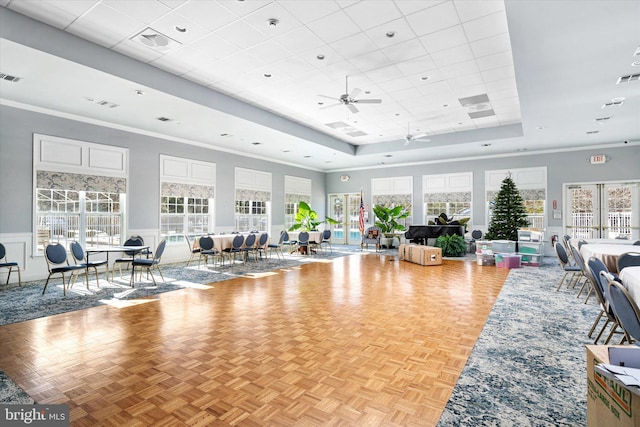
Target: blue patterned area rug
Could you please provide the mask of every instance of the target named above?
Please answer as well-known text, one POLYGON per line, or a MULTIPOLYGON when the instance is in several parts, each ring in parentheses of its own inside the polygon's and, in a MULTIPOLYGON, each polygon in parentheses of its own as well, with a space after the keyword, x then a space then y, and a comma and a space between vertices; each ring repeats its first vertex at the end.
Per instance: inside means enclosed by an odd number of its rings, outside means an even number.
POLYGON ((556 293, 556 286, 562 274, 558 263, 548 265, 512 269, 475 346, 460 376, 438 424, 439 427, 460 426, 468 427, 477 426, 586 426, 586 354, 585 345, 594 343, 586 336, 599 311, 595 297, 591 297, 588 303, 584 305, 584 292, 580 299, 576 298, 578 289, 562 289, 556 293))

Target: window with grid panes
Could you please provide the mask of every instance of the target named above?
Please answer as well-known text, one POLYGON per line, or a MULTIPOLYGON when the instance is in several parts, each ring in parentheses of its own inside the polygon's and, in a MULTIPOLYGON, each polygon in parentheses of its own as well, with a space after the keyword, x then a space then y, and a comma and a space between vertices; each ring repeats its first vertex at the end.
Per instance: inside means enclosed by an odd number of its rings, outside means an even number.
POLYGON ((247 232, 256 230, 262 232, 266 232, 267 230, 268 217, 267 212, 267 202, 261 201, 237 200, 236 203, 235 228, 236 231, 247 232))
POLYGON ((163 196, 161 199, 161 233, 163 238, 167 239, 167 243, 174 243, 183 242, 185 233, 192 238, 209 232, 210 218, 210 199, 206 198, 183 197, 171 196, 163 196))

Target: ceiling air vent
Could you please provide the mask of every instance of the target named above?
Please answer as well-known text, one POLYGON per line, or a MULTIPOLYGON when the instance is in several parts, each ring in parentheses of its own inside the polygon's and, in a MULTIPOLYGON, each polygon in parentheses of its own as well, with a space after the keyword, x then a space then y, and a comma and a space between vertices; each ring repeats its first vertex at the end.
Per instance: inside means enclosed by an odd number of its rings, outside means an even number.
POLYGON ((142 44, 147 47, 156 50, 165 52, 180 46, 182 44, 176 40, 149 27, 148 27, 130 38, 133 41, 142 44))
POLYGON ((104 100, 96 102, 97 105, 104 106, 110 108, 115 108, 119 106, 120 105, 104 100))
POLYGON ((15 83, 19 82, 21 79, 22 78, 10 75, 4 73, 0 73, 0 79, 8 81, 15 83))
POLYGON ((617 82, 615 83, 617 84, 624 83, 640 79, 640 73, 636 74, 635 74, 623 76, 619 77, 617 82))

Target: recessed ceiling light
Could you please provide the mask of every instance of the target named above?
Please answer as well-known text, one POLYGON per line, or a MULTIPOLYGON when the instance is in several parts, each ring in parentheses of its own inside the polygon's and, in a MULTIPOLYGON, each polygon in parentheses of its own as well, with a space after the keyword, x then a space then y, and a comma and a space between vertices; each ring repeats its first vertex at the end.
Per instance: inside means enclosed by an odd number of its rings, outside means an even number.
POLYGON ((425 81, 430 79, 430 76, 423 76, 422 75, 421 80, 425 81))
POLYGON ((221 133, 220 136, 225 137, 223 136, 228 136, 228 133, 221 133))
POLYGON ((389 158, 393 156, 390 154, 386 154, 388 155, 384 155, 384 157, 389 158))
POLYGON ((140 96, 146 95, 145 94, 145 92, 141 90, 135 90, 135 93, 140 96))
POLYGON ((321 54, 319 54, 315 57, 319 60, 323 60, 325 59, 325 55, 321 54))
POLYGON ((187 28, 178 26, 175 26, 174 29, 178 32, 183 33, 187 32, 187 28))
POLYGON ((318 105, 324 105, 324 102, 318 102, 318 105))
POLYGON ((327 161, 324 162, 326 163, 331 163, 332 161, 331 160, 327 160, 327 161))
POLYGON ((399 113, 395 113, 395 116, 399 116, 400 114, 399 113))
POLYGON ((283 150, 282 151, 282 152, 287 153, 288 153, 291 151, 287 149, 283 150))
POLYGON ((272 77, 272 74, 268 73, 264 73, 264 77, 268 78, 272 77))
POLYGON ((488 147, 492 145, 489 143, 484 143, 480 145, 483 147, 488 147))
POLYGON ((305 155, 304 158, 311 158, 311 156, 309 155, 305 155))
POLYGON ((260 145, 263 143, 259 142, 252 142, 252 145, 257 145, 255 146, 260 145))
POLYGON ((389 31, 386 33, 386 37, 391 38, 392 38, 396 35, 395 31, 389 31))
POLYGON ((595 134, 599 133, 599 130, 590 130, 592 131, 587 131, 586 134, 595 134))
POLYGON ((279 21, 279 20, 275 18, 272 18, 268 20, 269 27, 274 28, 278 25, 279 21))
POLYGON ((85 97, 84 99, 89 102, 93 102, 94 100, 94 98, 90 97, 85 97))
POLYGON ((541 126, 537 126, 536 129, 538 130, 540 130, 545 129, 541 126))
POLYGON ((611 119, 611 117, 600 117, 595 119, 596 123, 601 124, 603 124, 611 119))

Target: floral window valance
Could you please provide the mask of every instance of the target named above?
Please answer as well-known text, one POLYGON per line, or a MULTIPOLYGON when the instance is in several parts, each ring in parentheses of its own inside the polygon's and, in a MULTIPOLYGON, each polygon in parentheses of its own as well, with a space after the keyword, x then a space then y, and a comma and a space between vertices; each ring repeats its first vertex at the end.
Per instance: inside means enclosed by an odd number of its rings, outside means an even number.
MULTIPOLYGON (((518 191, 523 200, 546 200, 546 189, 524 189, 518 191)), ((491 201, 495 200, 498 191, 487 191, 487 201, 491 201)))
POLYGON ((412 194, 394 194, 390 195, 373 195, 372 198, 373 206, 378 205, 388 207, 393 207, 401 205, 410 211, 412 210, 412 204, 411 202, 412 198, 412 194))
POLYGON ((215 186, 209 186, 178 183, 168 182, 162 182, 161 192, 162 196, 181 196, 206 199, 215 197, 215 186))
POLYGON ((252 190, 240 189, 236 189, 236 200, 247 200, 256 201, 267 202, 271 200, 271 192, 252 190))
POLYGON ((287 193, 285 196, 285 203, 290 204, 294 204, 299 202, 302 201, 306 202, 307 204, 311 204, 311 196, 309 195, 287 193))
POLYGON ((60 172, 38 170, 36 174, 36 187, 44 189, 55 189, 68 190, 115 193, 126 193, 126 178, 105 176, 79 174, 60 172))
POLYGON ((442 193, 428 193, 424 194, 424 200, 426 203, 433 202, 471 202, 472 194, 471 192, 444 192, 442 193))

